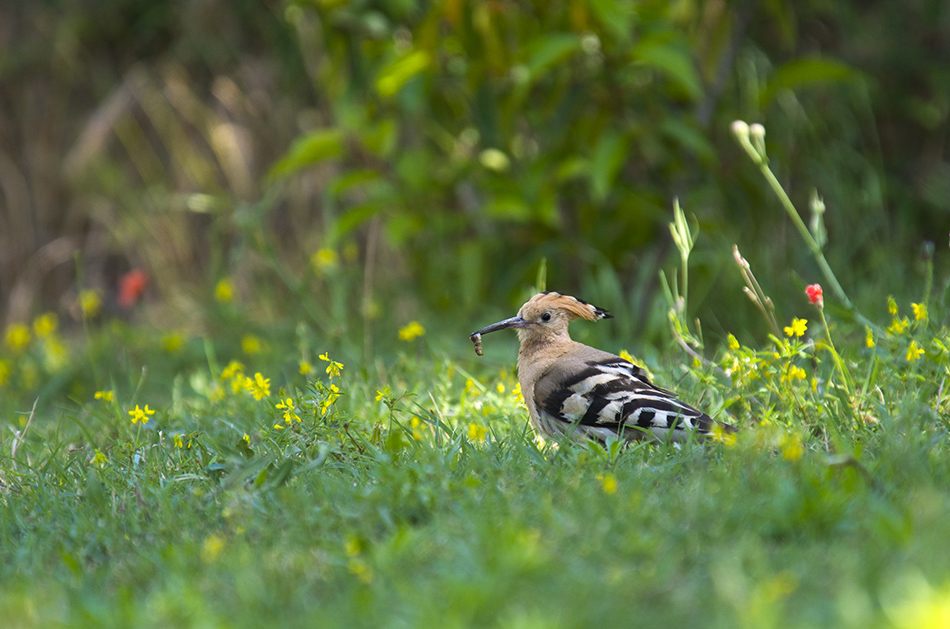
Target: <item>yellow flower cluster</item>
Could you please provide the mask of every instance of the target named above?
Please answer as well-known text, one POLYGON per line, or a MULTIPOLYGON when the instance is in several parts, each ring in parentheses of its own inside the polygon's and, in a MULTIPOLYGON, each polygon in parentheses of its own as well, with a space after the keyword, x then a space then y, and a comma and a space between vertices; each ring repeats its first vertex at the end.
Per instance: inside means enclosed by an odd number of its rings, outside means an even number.
POLYGON ((324 416, 340 396, 340 389, 334 384, 329 384, 327 396, 321 406, 321 411, 324 416))
POLYGON ((339 257, 335 249, 324 247, 315 252, 310 259, 311 265, 316 275, 320 277, 324 277, 337 269, 339 265, 339 257))
POLYGON ((25 325, 16 323, 8 326, 5 336, 5 345, 14 353, 18 353, 24 350, 30 344, 31 338, 30 329, 25 325))
POLYGON ((242 350, 245 354, 252 355, 261 353, 263 350, 263 341, 254 335, 249 334, 242 337, 242 350))
POLYGON ((244 388, 245 380, 244 372, 245 366, 238 361, 232 360, 221 373, 220 378, 221 382, 230 382, 232 393, 236 394, 244 388))
POLYGON ((618 483, 614 475, 609 473, 596 476, 598 481, 599 481, 604 492, 609 495, 615 494, 618 488, 618 483))
POLYGON ((343 364, 330 358, 327 351, 319 356, 319 359, 328 363, 326 369, 326 373, 330 379, 340 376, 341 371, 344 366, 343 364))
POLYGON ((425 328, 417 321, 412 321, 401 329, 398 334, 400 340, 405 341, 411 341, 418 337, 425 335, 425 328))
POLYGON ((807 329, 807 320, 798 318, 794 318, 790 326, 784 327, 785 336, 800 338, 804 335, 807 329))
POLYGON ((468 432, 468 438, 472 441, 485 441, 488 431, 487 427, 474 423, 469 423, 468 432))
POLYGON ((234 282, 230 278, 226 277, 220 280, 219 280, 214 289, 214 299, 220 303, 229 303, 233 301, 235 289, 234 282))
POLYGON ((244 388, 258 401, 270 395, 270 380, 263 377, 261 372, 255 373, 253 378, 247 376, 244 380, 244 388))
MULTIPOLYGON (((274 406, 275 408, 282 411, 282 416, 286 425, 290 425, 295 421, 300 424, 301 419, 297 413, 293 398, 287 397, 274 406)), ((274 429, 282 429, 285 427, 279 423, 274 425, 274 429)))
POLYGON ((134 425, 140 421, 144 424, 148 422, 151 415, 155 414, 154 410, 150 409, 146 403, 144 409, 137 405, 127 413, 131 416, 131 421, 134 425))
POLYGON ((100 312, 102 304, 102 300, 100 294, 95 290, 84 290, 79 292, 78 301, 80 310, 84 318, 89 319, 95 318, 100 312))

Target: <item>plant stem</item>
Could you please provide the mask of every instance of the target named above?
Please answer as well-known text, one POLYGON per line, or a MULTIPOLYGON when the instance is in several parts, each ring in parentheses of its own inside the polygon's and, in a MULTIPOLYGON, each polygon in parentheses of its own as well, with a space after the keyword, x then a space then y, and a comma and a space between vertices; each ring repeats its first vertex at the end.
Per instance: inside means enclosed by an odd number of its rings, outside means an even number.
POLYGON ((814 239, 784 189, 771 170, 765 160, 760 160, 759 165, 761 171, 804 240, 814 256, 823 274, 838 297, 849 310, 854 310, 854 306, 844 291, 827 262, 819 245, 814 239))
POLYGON ((835 347, 831 336, 830 331, 823 309, 819 307, 819 312, 834 362, 844 381, 846 390, 850 399, 854 402, 854 387, 850 380, 849 375, 845 369, 843 362, 835 347))

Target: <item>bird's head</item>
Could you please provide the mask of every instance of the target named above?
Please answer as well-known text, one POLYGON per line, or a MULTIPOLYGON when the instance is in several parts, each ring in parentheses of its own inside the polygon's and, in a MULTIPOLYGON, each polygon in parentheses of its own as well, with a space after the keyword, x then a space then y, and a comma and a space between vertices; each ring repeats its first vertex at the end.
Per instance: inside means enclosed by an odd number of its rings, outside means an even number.
POLYGON ((470 336, 474 339, 488 333, 511 328, 517 329, 521 344, 544 341, 561 337, 568 339, 568 324, 575 319, 582 318, 590 321, 612 317, 607 311, 578 298, 557 292, 542 292, 535 295, 520 308, 517 315, 482 328, 470 336))

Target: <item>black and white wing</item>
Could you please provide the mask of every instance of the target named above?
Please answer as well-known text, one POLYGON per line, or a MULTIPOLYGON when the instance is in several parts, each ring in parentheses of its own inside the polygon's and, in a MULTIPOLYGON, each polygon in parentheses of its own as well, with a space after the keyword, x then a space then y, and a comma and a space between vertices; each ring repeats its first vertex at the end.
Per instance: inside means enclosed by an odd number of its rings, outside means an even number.
MULTIPOLYGON (((710 433, 717 422, 702 412, 679 400, 671 393, 655 386, 648 380, 641 368, 617 356, 591 349, 587 356, 578 356, 569 361, 559 361, 557 369, 551 369, 536 382, 534 400, 545 431, 563 434, 575 430, 585 435, 603 439, 609 436, 617 436, 629 439, 639 439, 649 433, 662 440, 680 441, 687 438, 689 432, 710 433)), ((727 430, 735 430, 730 426, 720 424, 727 430)))

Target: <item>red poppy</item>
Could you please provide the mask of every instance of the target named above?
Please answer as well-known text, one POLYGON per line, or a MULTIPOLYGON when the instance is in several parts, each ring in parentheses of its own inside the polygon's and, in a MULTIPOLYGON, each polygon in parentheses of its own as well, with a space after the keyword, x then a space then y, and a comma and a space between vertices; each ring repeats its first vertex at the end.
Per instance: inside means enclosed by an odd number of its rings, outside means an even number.
POLYGON ((133 269, 120 277, 118 281, 119 293, 117 298, 117 302, 120 307, 129 308, 137 302, 144 292, 148 284, 149 278, 146 272, 141 269, 133 269))
POLYGON ((823 294, 821 286, 818 284, 813 284, 806 287, 805 292, 810 302, 815 305, 820 309, 823 308, 823 294))

